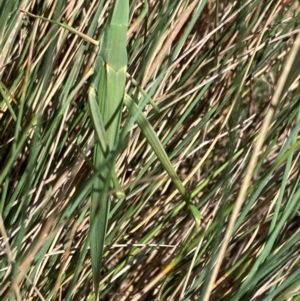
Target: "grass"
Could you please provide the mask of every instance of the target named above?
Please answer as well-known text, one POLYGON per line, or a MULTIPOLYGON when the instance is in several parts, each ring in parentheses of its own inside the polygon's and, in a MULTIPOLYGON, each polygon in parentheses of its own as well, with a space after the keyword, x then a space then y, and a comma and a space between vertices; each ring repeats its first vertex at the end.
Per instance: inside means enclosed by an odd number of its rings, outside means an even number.
MULTIPOLYGON (((108 116, 101 101, 107 99, 101 87, 108 86, 107 78, 101 76, 99 85, 94 85, 100 71, 95 63, 98 54, 105 53, 101 39, 112 17, 115 1, 0 1, 0 116, 1 120, 0 143, 0 296, 5 300, 176 300, 268 301, 299 300, 299 199, 300 195, 299 154, 300 145, 299 76, 299 1, 254 1, 129 0, 129 20, 127 32, 127 54, 126 87, 114 80, 110 92, 124 90, 123 106, 117 113, 121 115, 118 137, 110 141, 108 116), (99 208, 100 201, 108 206, 108 211, 99 208), (90 215, 101 217, 96 223, 90 215)), ((118 65, 112 56, 111 66, 118 65)), ((118 44, 113 35, 112 43, 118 44)))

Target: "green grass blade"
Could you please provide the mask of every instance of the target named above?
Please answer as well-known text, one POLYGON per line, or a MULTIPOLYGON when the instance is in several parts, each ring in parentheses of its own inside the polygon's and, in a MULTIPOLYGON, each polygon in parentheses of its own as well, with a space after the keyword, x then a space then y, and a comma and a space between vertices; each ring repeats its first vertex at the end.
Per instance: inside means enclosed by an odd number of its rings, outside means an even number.
MULTIPOLYGON (((167 154, 166 153, 157 136, 147 119, 140 113, 137 118, 137 122, 140 128, 156 155, 168 174, 189 208, 197 226, 199 226, 201 222, 201 215, 196 206, 192 202, 189 195, 186 190, 184 186, 180 180, 171 163, 167 154)), ((124 99, 124 103, 130 111, 131 109, 133 116, 138 110, 137 105, 126 95, 124 99)))

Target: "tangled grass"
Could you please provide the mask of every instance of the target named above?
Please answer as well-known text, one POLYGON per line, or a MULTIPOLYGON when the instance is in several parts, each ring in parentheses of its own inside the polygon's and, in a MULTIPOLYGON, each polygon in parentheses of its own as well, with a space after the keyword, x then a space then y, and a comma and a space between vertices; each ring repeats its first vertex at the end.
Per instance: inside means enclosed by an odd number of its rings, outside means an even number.
MULTIPOLYGON (((109 193, 111 204, 99 288, 99 300, 206 300, 238 301, 299 300, 299 208, 300 204, 299 141, 300 118, 299 91, 299 1, 265 0, 231 1, 167 0, 131 0, 130 5, 130 22, 127 35, 128 58, 126 92, 135 102, 159 139, 182 183, 202 216, 201 224, 196 226, 183 199, 138 123, 134 122, 128 131, 116 163, 116 174, 126 197, 119 198, 112 187, 109 193), (152 99, 156 106, 142 104, 147 97, 152 99)), ((0 171, 0 295, 3 300, 96 300, 91 263, 89 237, 92 182, 100 173, 93 165, 94 133, 87 98, 97 48, 86 37, 97 39, 111 13, 113 1, 9 0, 0 2, 0 91, 1 95, 0 116, 1 120, 0 171), (84 35, 79 35, 60 26, 56 21, 66 24, 84 35), (27 12, 56 22, 50 22, 31 15, 27 12)), ((124 107, 121 124, 122 130, 130 118, 130 110, 124 107)))

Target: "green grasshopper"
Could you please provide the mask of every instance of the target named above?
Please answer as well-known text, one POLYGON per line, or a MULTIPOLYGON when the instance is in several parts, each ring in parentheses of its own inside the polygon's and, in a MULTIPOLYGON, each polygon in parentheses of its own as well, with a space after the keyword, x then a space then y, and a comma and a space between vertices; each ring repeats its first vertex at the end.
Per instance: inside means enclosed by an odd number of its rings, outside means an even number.
MULTIPOLYGON (((174 169, 160 141, 148 120, 143 114, 137 102, 133 101, 129 95, 125 94, 125 87, 127 71, 127 53, 126 48, 129 17, 129 0, 114 0, 111 17, 105 27, 99 42, 67 25, 25 12, 29 15, 60 26, 78 35, 90 43, 100 47, 94 66, 94 77, 88 91, 90 113, 96 139, 93 156, 94 166, 100 172, 99 177, 95 178, 91 198, 90 235, 90 249, 96 299, 98 295, 103 250, 105 242, 107 223, 110 207, 109 188, 114 187, 117 191, 117 197, 125 198, 121 189, 115 171, 115 162, 120 142, 120 121, 124 103, 131 114, 132 121, 136 122, 161 163, 181 195, 184 202, 188 207, 194 219, 196 228, 199 228, 201 216, 194 204, 190 201, 190 197, 174 169)), ((148 4, 145 0, 143 9, 133 28, 144 17, 148 9, 148 4)), ((156 105, 143 91, 143 103, 148 102, 156 109, 156 105)))
POLYGON ((95 65, 95 79, 89 90, 89 100, 92 119, 100 143, 95 145, 94 156, 94 164, 96 168, 103 168, 100 177, 95 180, 92 196, 90 241, 92 265, 94 277, 95 290, 97 296, 97 285, 100 279, 100 272, 103 249, 105 242, 106 228, 110 202, 108 192, 112 181, 118 190, 119 186, 115 173, 115 158, 112 158, 104 169, 103 165, 109 152, 116 150, 118 146, 120 135, 120 122, 123 105, 123 101, 133 115, 137 115, 136 121, 153 150, 178 189, 189 208, 198 227, 200 223, 200 214, 197 209, 192 203, 182 183, 175 172, 169 159, 156 134, 152 128, 149 122, 140 111, 138 107, 125 92, 126 73, 127 61, 126 44, 128 23, 129 7, 129 1, 121 0, 116 0, 114 4, 113 12, 108 24, 104 31, 98 56, 95 65))
POLYGON ((102 262, 102 256, 106 233, 107 223, 107 219, 109 214, 110 200, 108 193, 112 183, 119 188, 119 185, 115 173, 115 154, 109 159, 109 154, 115 152, 119 142, 120 123, 123 106, 123 98, 125 89, 127 62, 127 33, 129 14, 129 0, 116 0, 114 3, 112 14, 106 26, 101 40, 99 52, 95 64, 95 74, 93 82, 89 89, 89 99, 90 111, 98 141, 95 145, 94 150, 94 165, 96 169, 102 169, 99 176, 95 179, 91 196, 92 202, 91 209, 90 248, 95 291, 96 296, 98 296, 98 288, 100 280, 100 273, 102 262))

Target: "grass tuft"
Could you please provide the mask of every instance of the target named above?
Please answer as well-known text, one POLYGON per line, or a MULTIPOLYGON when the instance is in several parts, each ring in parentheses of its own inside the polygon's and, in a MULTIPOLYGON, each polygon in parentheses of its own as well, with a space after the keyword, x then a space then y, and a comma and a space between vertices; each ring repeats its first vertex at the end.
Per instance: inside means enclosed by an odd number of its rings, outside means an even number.
POLYGON ((230 1, 166 0, 130 0, 125 10, 125 1, 21 1, 0 2, 0 296, 5 300, 174 300, 270 301, 299 300, 300 282, 299 261, 299 199, 300 195, 299 150, 300 113, 299 108, 300 18, 299 1, 265 0, 230 1))

